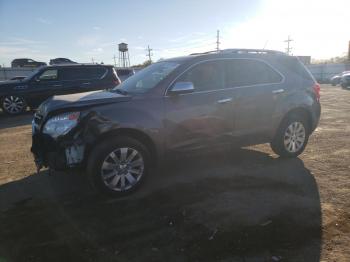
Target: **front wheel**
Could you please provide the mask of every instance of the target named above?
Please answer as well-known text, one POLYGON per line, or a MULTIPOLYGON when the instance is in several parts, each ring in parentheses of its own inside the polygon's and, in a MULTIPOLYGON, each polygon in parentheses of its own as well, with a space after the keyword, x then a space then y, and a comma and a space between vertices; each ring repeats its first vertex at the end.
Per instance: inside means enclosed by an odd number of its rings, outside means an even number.
POLYGON ((25 100, 23 97, 19 96, 5 96, 1 101, 1 106, 3 110, 6 114, 13 115, 17 115, 23 113, 26 109, 27 105, 25 100))
POLYGON ((90 181, 98 190, 113 196, 118 196, 126 194, 133 191, 141 184, 149 169, 149 154, 147 149, 143 144, 136 140, 128 137, 120 137, 106 140, 97 146, 89 156, 87 169, 90 181))
POLYGON ((296 157, 301 154, 304 150, 307 144, 309 136, 309 126, 307 120, 303 116, 295 115, 291 115, 284 120, 279 128, 275 137, 271 143, 271 147, 273 151, 277 154, 282 157, 296 157))

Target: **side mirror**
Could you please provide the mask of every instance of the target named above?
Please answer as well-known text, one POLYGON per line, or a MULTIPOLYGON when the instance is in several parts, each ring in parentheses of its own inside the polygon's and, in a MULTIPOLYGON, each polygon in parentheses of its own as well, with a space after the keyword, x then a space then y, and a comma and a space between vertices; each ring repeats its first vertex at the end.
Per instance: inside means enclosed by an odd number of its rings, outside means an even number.
POLYGON ((190 93, 194 91, 194 86, 192 82, 178 82, 171 88, 170 93, 173 94, 181 94, 190 93))
POLYGON ((40 80, 39 76, 37 76, 33 79, 37 82, 40 82, 40 80))

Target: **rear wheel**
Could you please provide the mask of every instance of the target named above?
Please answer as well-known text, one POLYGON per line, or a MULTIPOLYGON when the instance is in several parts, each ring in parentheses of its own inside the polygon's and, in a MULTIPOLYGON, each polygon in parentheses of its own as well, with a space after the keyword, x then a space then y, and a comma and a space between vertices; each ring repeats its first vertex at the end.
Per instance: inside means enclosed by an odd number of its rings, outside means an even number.
POLYGON ((4 112, 10 115, 17 115, 22 113, 25 111, 27 106, 26 102, 24 98, 20 96, 5 96, 1 101, 1 106, 4 112))
POLYGON ((273 151, 277 154, 282 157, 296 157, 301 154, 304 150, 307 144, 309 136, 310 131, 309 130, 309 124, 306 119, 303 115, 295 114, 287 116, 280 126, 275 137, 271 143, 271 147, 273 151))
POLYGON ((87 169, 90 180, 95 187, 99 190, 110 195, 117 196, 123 195, 133 191, 141 184, 149 169, 149 153, 146 147, 137 140, 127 137, 118 137, 120 138, 109 139, 104 141, 95 148, 89 157, 87 169))

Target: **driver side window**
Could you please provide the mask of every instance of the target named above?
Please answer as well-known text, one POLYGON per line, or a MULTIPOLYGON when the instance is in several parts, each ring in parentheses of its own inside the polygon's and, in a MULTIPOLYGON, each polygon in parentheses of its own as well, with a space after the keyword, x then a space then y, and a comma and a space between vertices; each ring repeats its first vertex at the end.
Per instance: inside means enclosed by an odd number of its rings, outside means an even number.
POLYGON ((210 62, 205 62, 195 66, 185 73, 179 78, 177 82, 192 82, 196 92, 201 91, 210 91, 214 90, 223 89, 225 80, 224 75, 223 65, 222 61, 208 61, 210 62))
POLYGON ((44 71, 39 77, 39 79, 43 81, 56 80, 58 79, 58 70, 56 69, 51 69, 44 71))

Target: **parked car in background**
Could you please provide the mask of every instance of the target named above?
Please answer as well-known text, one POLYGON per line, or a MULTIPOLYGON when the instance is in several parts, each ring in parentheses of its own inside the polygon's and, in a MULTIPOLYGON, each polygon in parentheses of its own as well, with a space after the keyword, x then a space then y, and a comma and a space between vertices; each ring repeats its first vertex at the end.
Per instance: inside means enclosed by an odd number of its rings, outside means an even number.
POLYGON ((165 60, 152 64, 131 77, 113 90, 62 96, 56 96, 46 101, 38 108, 33 121, 33 144, 32 149, 38 169, 45 166, 58 170, 79 167, 85 168, 90 180, 98 189, 109 194, 118 195, 130 192, 136 188, 150 171, 152 166, 168 154, 191 152, 230 146, 245 146, 269 142, 274 152, 283 157, 295 157, 303 152, 310 136, 317 126, 320 116, 320 86, 298 58, 277 51, 241 49, 232 49, 216 52, 199 54, 165 60))
POLYGON ((26 110, 27 106, 31 108, 35 108, 41 103, 51 96, 76 93, 97 90, 110 89, 120 84, 120 81, 113 66, 103 65, 95 65, 75 64, 73 65, 64 65, 48 66, 40 68, 31 75, 23 79, 14 81, 5 81, 0 83, 0 100, 1 106, 4 112, 11 115, 16 115, 21 113, 26 110))
POLYGON ((348 71, 342 75, 340 82, 342 88, 346 88, 350 87, 350 71, 348 71))
POLYGON ((11 66, 12 68, 25 67, 32 67, 30 68, 37 67, 45 66, 48 65, 44 62, 39 62, 32 59, 24 58, 20 58, 22 59, 15 59, 11 62, 11 66))
POLYGON ((118 76, 122 82, 124 81, 131 76, 135 74, 135 73, 134 69, 130 68, 116 68, 117 74, 118 76))
POLYGON ((342 76, 343 75, 349 73, 350 73, 350 71, 345 71, 341 73, 336 75, 331 78, 331 82, 332 86, 336 86, 336 85, 340 84, 342 76))
POLYGON ((67 58, 54 58, 56 59, 51 59, 49 63, 50 65, 65 64, 77 64, 77 62, 75 62, 67 58))

